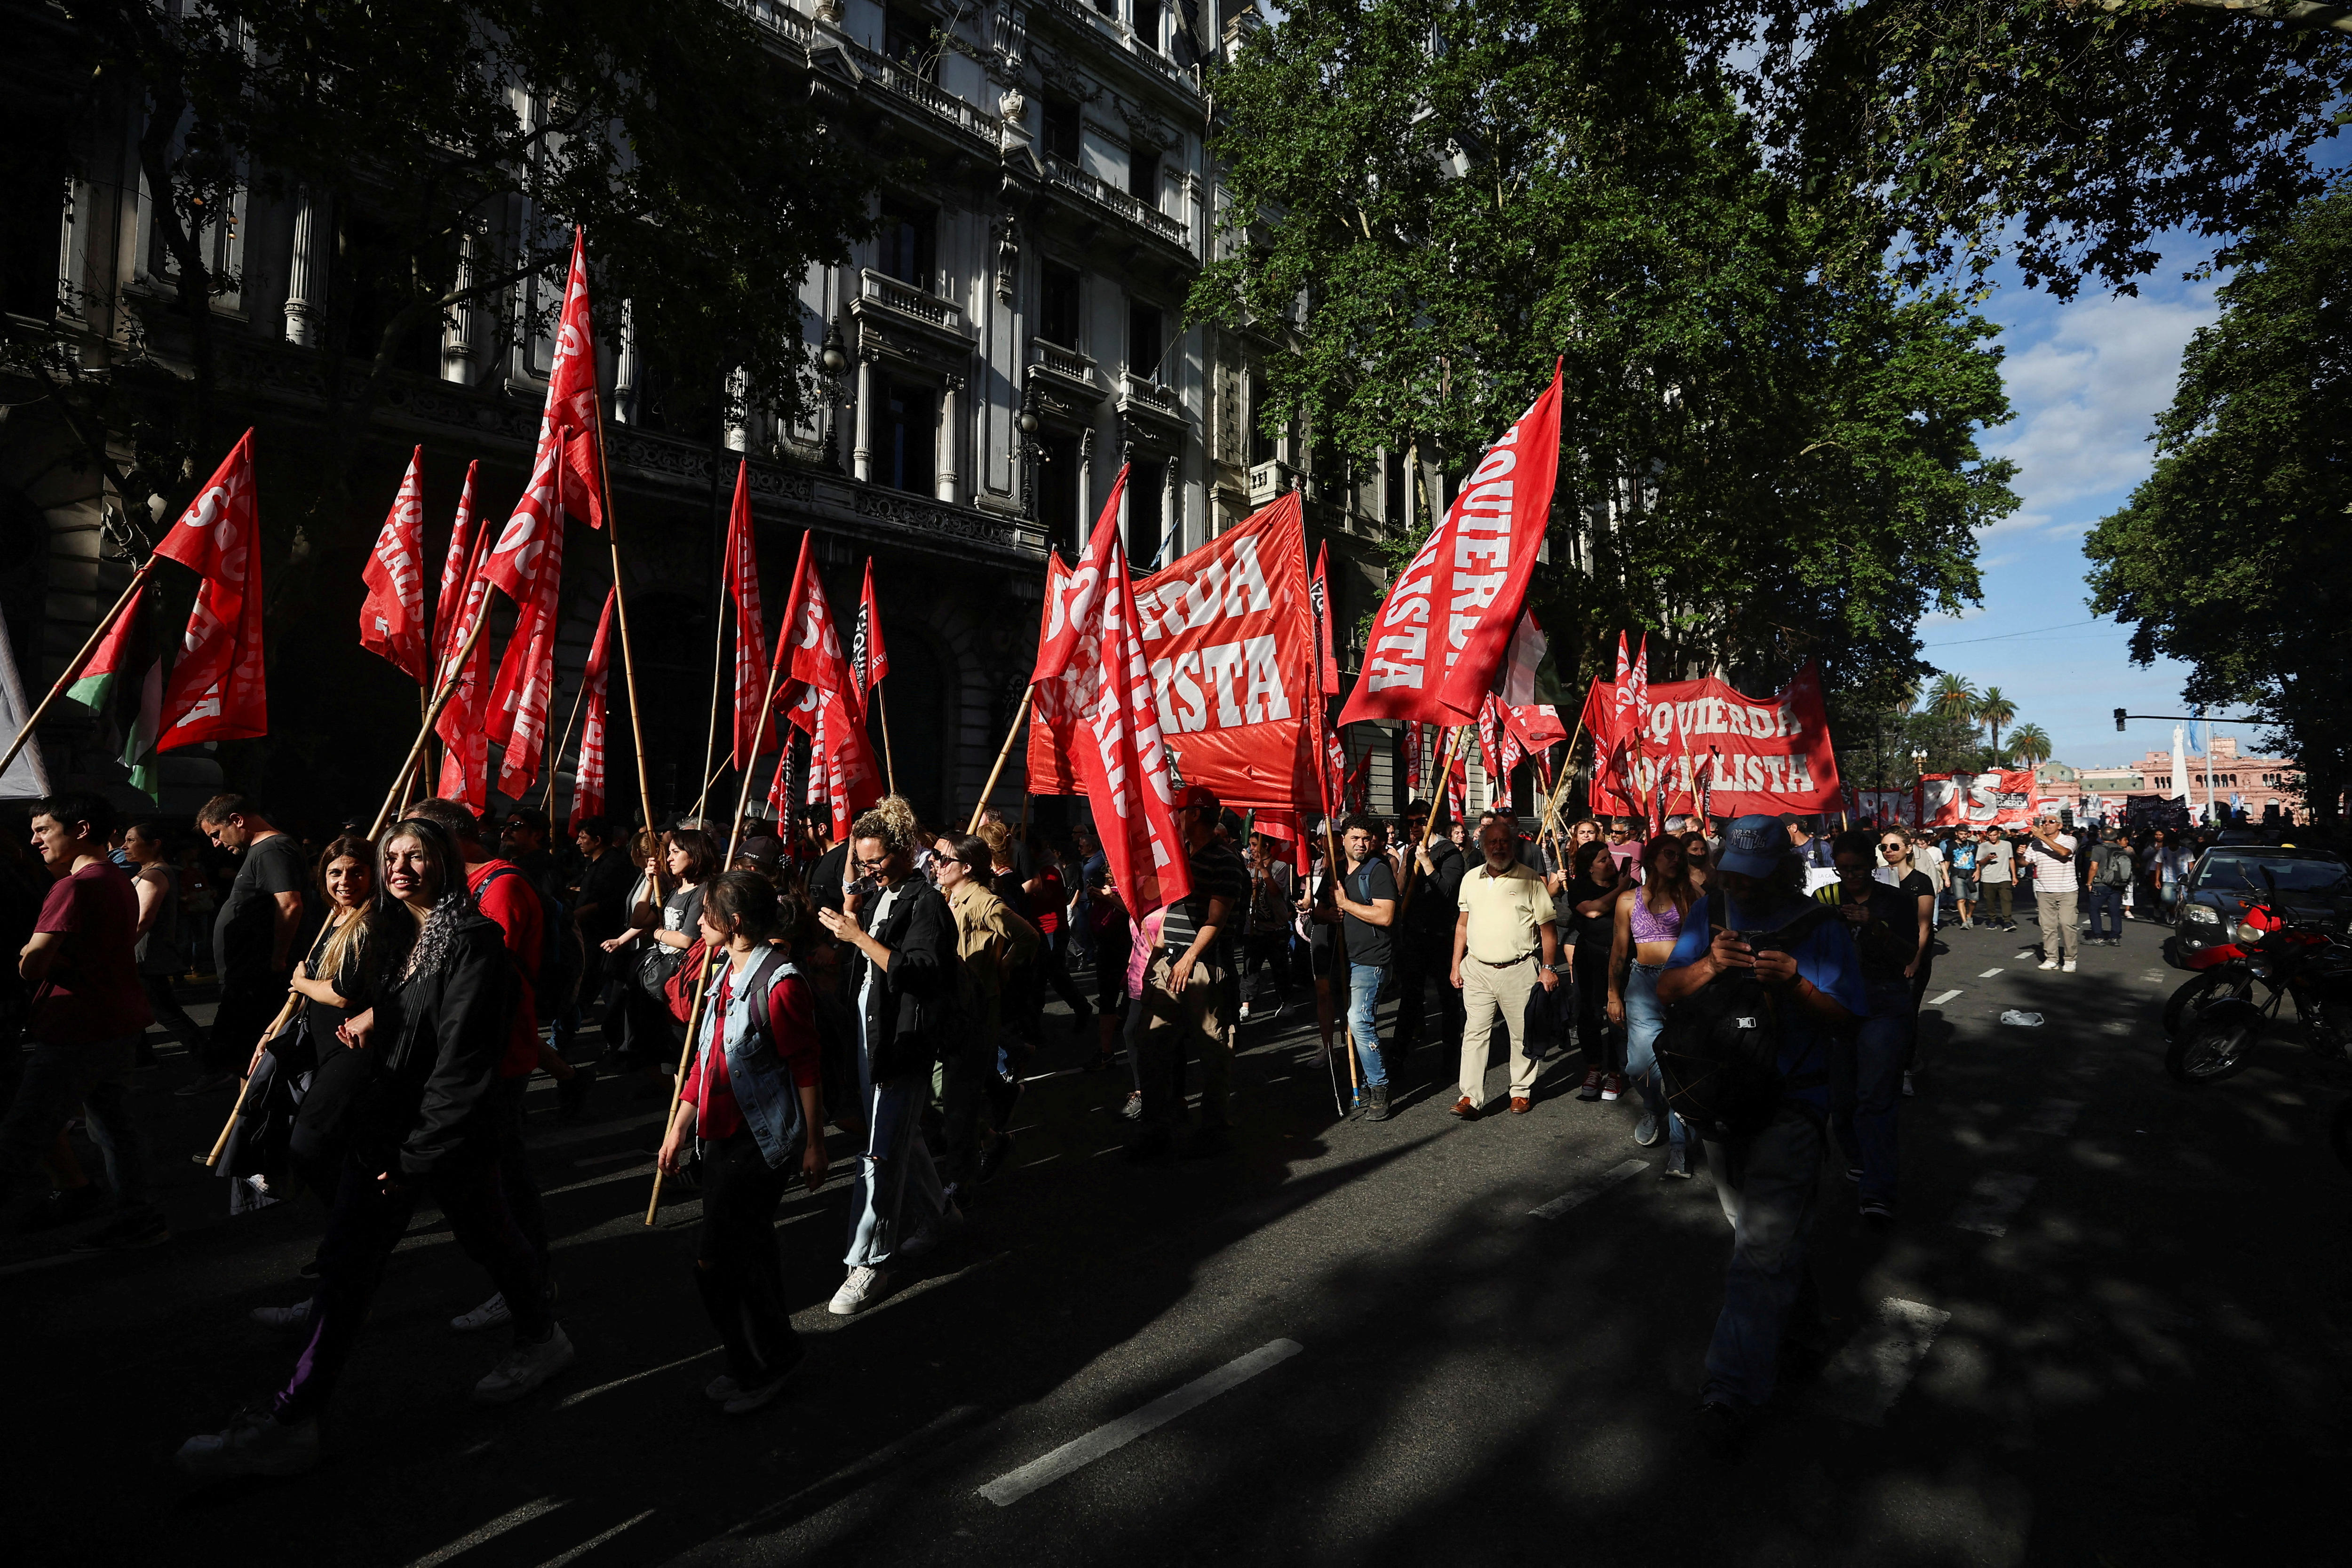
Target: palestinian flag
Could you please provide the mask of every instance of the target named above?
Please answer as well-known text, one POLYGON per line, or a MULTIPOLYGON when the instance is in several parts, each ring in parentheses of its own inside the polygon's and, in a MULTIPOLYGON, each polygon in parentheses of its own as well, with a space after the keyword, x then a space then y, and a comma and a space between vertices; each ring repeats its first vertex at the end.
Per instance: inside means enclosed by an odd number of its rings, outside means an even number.
POLYGON ((142 585, 109 630, 68 694, 103 720, 110 715, 117 676, 129 672, 138 680, 136 709, 127 731, 121 759, 130 771, 130 784, 152 799, 160 799, 156 742, 159 732, 164 672, 162 656, 153 638, 142 585))

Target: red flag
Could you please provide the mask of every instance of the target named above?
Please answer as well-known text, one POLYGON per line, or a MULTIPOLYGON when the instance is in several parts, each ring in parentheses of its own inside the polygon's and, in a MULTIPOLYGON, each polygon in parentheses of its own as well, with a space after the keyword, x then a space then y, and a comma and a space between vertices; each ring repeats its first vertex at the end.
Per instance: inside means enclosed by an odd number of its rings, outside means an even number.
POLYGON ((436 605, 433 635, 434 659, 436 666, 446 661, 455 646, 451 639, 480 530, 473 521, 474 490, 478 460, 469 463, 444 562, 436 605))
POLYGON ((1328 544, 1319 545, 1309 587, 1309 602, 1316 624, 1318 674, 1319 694, 1326 697, 1338 695, 1341 689, 1339 673, 1333 649, 1330 622, 1330 606, 1327 574, 1328 544))
POLYGON ((263 585, 259 550, 257 500, 252 460, 252 430, 247 432, 155 550, 156 554, 179 562, 203 577, 161 710, 157 751, 175 749, 207 741, 259 737, 268 733, 263 631, 263 585))
POLYGON ((487 637, 477 639, 462 670, 454 662, 480 619, 488 614, 490 585, 486 572, 488 552, 494 543, 487 525, 477 529, 473 563, 443 657, 438 683, 457 682, 436 723, 436 732, 444 743, 444 758, 436 791, 439 796, 465 803, 478 812, 488 807, 488 740, 483 712, 488 689, 488 647, 487 637))
POLYGON ((593 441, 598 416, 595 353, 584 261, 584 231, 576 231, 531 478, 514 512, 500 533, 489 562, 489 581, 520 605, 530 600, 537 577, 547 574, 545 553, 551 549, 560 559, 562 512, 574 509, 594 526, 602 523, 593 484, 581 482, 583 470, 593 479, 593 453, 586 447, 567 450, 568 440, 593 441))
POLYGON ((1514 772, 1527 758, 1528 752, 1517 731, 1508 721, 1508 712, 1505 710, 1501 726, 1501 776, 1507 789, 1507 782, 1514 772))
POLYGON ((1500 709, 1490 694, 1478 709, 1476 721, 1482 763, 1489 779, 1490 795, 1500 795, 1505 770, 1503 764, 1500 709))
POLYGON ((1613 719, 1621 722, 1629 710, 1633 700, 1632 665, 1626 634, 1621 630, 1615 669, 1613 719))
POLYGON ((1645 633, 1633 666, 1631 679, 1631 706, 1640 732, 1646 737, 1652 707, 1648 688, 1645 633))
POLYGON ((1092 588, 1069 596, 1073 606, 1060 654, 1064 666, 1039 665, 1048 679, 1068 666, 1077 670, 1077 769, 1111 875, 1131 916, 1137 919, 1186 896, 1191 889, 1189 864, 1172 814, 1174 786, 1162 742, 1153 679, 1142 642, 1135 597, 1117 531, 1115 508, 1107 510, 1082 572, 1093 568, 1092 588))
POLYGON ((773 737, 773 726, 761 731, 762 705, 769 664, 761 594, 756 542, 748 489, 748 461, 740 461, 730 512, 725 552, 726 585, 735 609, 736 627, 732 742, 733 765, 740 771, 750 769, 760 748, 773 737))
POLYGON ((1403 741, 1406 768, 1406 789, 1409 797, 1419 797, 1423 785, 1423 751, 1424 742, 1423 725, 1418 721, 1407 721, 1403 727, 1403 741))
POLYGON ((1097 635, 1104 625, 1098 601, 1108 589, 1108 575, 1113 554, 1118 553, 1124 572, 1124 552, 1118 551, 1118 512, 1129 469, 1122 465, 1082 558, 1064 593, 1048 595, 1048 620, 1040 638, 1038 658, 1031 679, 1034 685, 1059 677, 1070 663, 1084 636, 1097 635))
POLYGON ((1446 783, 1449 822, 1465 821, 1467 756, 1458 756, 1450 770, 1446 783))
POLYGON ((1393 584, 1375 619, 1359 681, 1341 715, 1341 721, 1419 718, 1443 723, 1469 721, 1492 683, 1517 624, 1546 525, 1558 469, 1560 378, 1558 367, 1551 384, 1486 453, 1430 537, 1393 584))
MULTIPOLYGON (((518 796, 536 775, 545 742, 549 703, 553 688, 555 650, 559 629, 560 582, 563 538, 560 527, 550 532, 528 588, 531 597, 518 604, 518 616, 488 697, 485 728, 489 739, 504 748, 499 777, 500 790, 518 796)), ((499 561, 494 550, 489 568, 495 571, 499 561)))
POLYGON ((603 815, 605 805, 605 739, 610 637, 614 616, 616 590, 608 591, 583 677, 585 707, 569 826, 575 834, 580 822, 587 816, 603 815))
POLYGON ((368 590, 360 613, 361 645, 392 663, 422 685, 427 681, 432 663, 424 601, 423 561, 422 445, 417 446, 362 575, 368 590))
POLYGON ((1324 731, 1325 750, 1322 806, 1327 816, 1337 813, 1344 801, 1348 767, 1345 748, 1336 727, 1327 727, 1324 731))
POLYGON ((794 739, 788 730, 782 733, 776 767, 767 796, 768 803, 775 814, 780 829, 789 825, 792 804, 791 797, 790 770, 793 760, 794 739))
POLYGON ((872 560, 870 555, 866 565, 860 605, 851 647, 851 670, 858 708, 862 713, 870 690, 888 673, 888 659, 879 622, 873 579, 872 560))
MULTIPOLYGON (((804 532, 788 599, 779 630, 775 658, 782 664, 789 651, 788 678, 828 695, 848 695, 853 689, 848 663, 813 554, 813 533, 804 532)), ((814 722, 814 710, 794 705, 795 720, 805 727, 814 722)))

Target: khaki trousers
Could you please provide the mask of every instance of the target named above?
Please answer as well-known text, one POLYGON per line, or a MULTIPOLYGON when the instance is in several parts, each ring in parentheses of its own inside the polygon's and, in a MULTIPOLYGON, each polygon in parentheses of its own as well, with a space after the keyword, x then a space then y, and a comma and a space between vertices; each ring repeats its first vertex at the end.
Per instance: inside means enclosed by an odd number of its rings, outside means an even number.
POLYGON ((2059 891, 2042 891, 2037 885, 2036 898, 2038 917, 2042 931, 2041 946, 2044 961, 2074 962, 2078 954, 2078 889, 2071 885, 2059 891))
POLYGON ((1465 954, 1462 963, 1465 1018, 1460 1059, 1460 1092, 1477 1109, 1486 1103, 1485 1081, 1489 1059, 1489 1037, 1499 1008, 1509 1046, 1512 1098, 1530 1097, 1538 1066, 1528 1051, 1526 1019, 1528 998, 1537 983, 1538 963, 1534 956, 1500 970, 1465 954))

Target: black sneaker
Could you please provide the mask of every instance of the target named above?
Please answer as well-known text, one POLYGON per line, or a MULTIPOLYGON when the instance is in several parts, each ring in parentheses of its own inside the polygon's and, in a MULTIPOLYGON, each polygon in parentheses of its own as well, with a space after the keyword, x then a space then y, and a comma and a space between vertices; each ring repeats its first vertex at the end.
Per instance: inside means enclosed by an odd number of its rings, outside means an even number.
POLYGON ((1745 1419, 1736 1406, 1724 1400, 1706 1400, 1694 1411, 1690 1423, 1692 1432, 1703 1447, 1718 1458, 1732 1459, 1738 1457, 1745 1436, 1745 1419))
POLYGON ((60 1228, 79 1223, 100 1211, 104 1205, 103 1196, 95 1183, 86 1182, 82 1185, 53 1191, 26 1222, 25 1228, 29 1231, 42 1231, 60 1228))
POLYGON ((1871 1199, 1864 1201, 1860 1206, 1860 1215, 1864 1223, 1875 1230, 1883 1230, 1891 1226, 1895 1220, 1895 1210, 1892 1204, 1883 1199, 1871 1199))
POLYGON ((75 1251, 100 1251, 121 1250, 155 1246, 169 1240, 170 1233, 161 1215, 151 1210, 141 1210, 123 1215, 110 1224, 80 1238, 75 1245, 75 1251))
POLYGON ((1213 1156, 1223 1152, 1231 1146, 1227 1128, 1220 1124, 1205 1123, 1194 1129, 1188 1138, 1181 1152, 1183 1159, 1195 1159, 1213 1156))
POLYGON ((596 1068, 593 1063, 576 1065, 572 1077, 558 1082, 558 1121, 564 1123, 577 1122, 584 1113, 587 1096, 596 1079, 596 1068))
POLYGON ((992 1180, 1003 1168, 1014 1148, 1014 1138, 1009 1133, 1000 1133, 993 1142, 982 1152, 977 1162, 976 1182, 984 1184, 992 1180))

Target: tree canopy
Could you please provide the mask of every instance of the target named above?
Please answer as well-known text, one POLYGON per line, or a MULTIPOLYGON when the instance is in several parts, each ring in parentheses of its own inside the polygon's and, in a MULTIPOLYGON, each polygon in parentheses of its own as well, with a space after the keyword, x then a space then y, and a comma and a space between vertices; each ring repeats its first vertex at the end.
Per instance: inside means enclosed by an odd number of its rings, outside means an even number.
POLYGON ((2093 611, 2132 624, 2132 657, 2141 664, 2169 657, 2192 667, 2185 694, 2193 703, 2249 705, 2279 731, 2279 742, 2301 762, 2312 806, 2330 816, 2352 771, 2352 181, 2305 203, 2288 222, 2247 242, 2245 262, 2219 293, 2221 319, 2194 336, 2184 354, 2177 397, 2158 421, 2156 466, 2127 503, 2088 535, 2093 611))
POLYGON ((1979 455, 1977 430, 2008 418, 1990 325, 1948 290, 1907 289, 1878 260, 1832 268, 1822 259, 1869 249, 1850 204, 1819 201, 1787 159, 1776 164, 1724 61, 1731 34, 1693 42, 1689 18, 1649 7, 1541 0, 1357 0, 1304 6, 1251 37, 1215 84, 1231 196, 1227 249, 1195 289, 1194 312, 1257 326, 1287 351, 1268 356, 1273 423, 1302 412, 1318 437, 1358 456, 1413 446, 1458 472, 1566 362, 1553 569, 1536 588, 1555 640, 1587 652, 1616 626, 1650 627, 1654 673, 1718 664, 1738 679, 1779 680, 1808 656, 1823 659, 1832 691, 1890 691, 1923 674, 1911 628, 1930 609, 1954 610, 1976 595, 1975 530, 2013 508, 2009 465, 1979 455))

